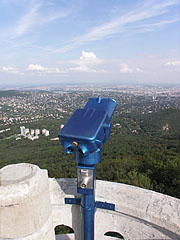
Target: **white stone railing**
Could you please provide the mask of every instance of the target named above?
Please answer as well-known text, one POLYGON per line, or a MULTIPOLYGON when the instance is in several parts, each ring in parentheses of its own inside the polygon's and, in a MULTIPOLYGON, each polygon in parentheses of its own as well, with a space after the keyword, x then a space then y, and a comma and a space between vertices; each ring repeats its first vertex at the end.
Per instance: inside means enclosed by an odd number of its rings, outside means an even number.
MULTIPOLYGON (((57 225, 65 225, 70 227, 74 230, 74 234, 56 236, 58 240, 81 240, 81 219, 80 206, 74 205, 64 205, 64 198, 77 196, 76 191, 76 179, 48 179, 47 171, 39 169, 39 167, 29 164, 16 164, 0 169, 0 240, 10 239, 13 240, 55 240, 54 230, 57 225)), ((108 231, 120 233, 126 239, 157 239, 171 239, 176 240, 180 239, 180 200, 169 196, 140 188, 128 185, 97 180, 96 183, 96 200, 106 202, 115 203, 116 207, 115 212, 101 209, 97 209, 95 215, 95 240, 112 239, 116 238, 104 236, 108 231)))

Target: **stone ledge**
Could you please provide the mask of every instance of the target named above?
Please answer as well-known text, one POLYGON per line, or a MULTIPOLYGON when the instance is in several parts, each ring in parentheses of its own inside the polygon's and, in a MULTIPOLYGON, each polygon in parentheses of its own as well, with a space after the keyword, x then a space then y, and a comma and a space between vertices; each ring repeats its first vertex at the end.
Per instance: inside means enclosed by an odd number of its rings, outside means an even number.
MULTIPOLYGON (((114 212, 98 209, 97 208, 95 216, 96 226, 96 233, 101 235, 101 240, 105 232, 110 231, 117 231, 127 239, 180 239, 180 200, 175 198, 152 191, 128 185, 117 183, 98 180, 96 182, 96 201, 102 201, 116 204, 116 211, 114 212)), ((79 206, 64 205, 64 197, 78 197, 76 190, 76 179, 49 179, 51 195, 51 202, 53 209, 54 225, 57 226, 60 219, 61 223, 62 217, 58 219, 57 212, 60 217, 60 210, 65 219, 64 224, 76 229, 76 231, 79 231, 77 224, 73 223, 76 215, 80 226, 81 216, 77 215, 81 211, 79 206), (68 212, 70 212, 70 217, 68 212)), ((100 237, 96 236, 96 239, 100 239, 100 237)))

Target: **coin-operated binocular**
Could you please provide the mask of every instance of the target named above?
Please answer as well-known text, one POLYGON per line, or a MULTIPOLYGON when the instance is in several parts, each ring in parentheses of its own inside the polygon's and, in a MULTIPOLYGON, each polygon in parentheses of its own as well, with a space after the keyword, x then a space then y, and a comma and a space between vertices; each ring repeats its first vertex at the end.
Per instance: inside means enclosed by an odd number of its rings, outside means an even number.
POLYGON ((103 98, 99 97, 97 98, 90 98, 86 104, 83 109, 77 109, 69 119, 59 133, 59 138, 64 148, 67 153, 74 153, 76 162, 78 163, 77 168, 77 193, 82 194, 81 200, 79 199, 66 199, 65 202, 72 204, 72 202, 77 205, 79 202, 83 210, 82 227, 82 240, 94 240, 94 215, 96 206, 97 207, 113 210, 115 205, 111 204, 98 202, 95 203, 95 196, 94 196, 96 172, 96 164, 100 162, 101 160, 102 147, 107 140, 110 134, 111 125, 110 122, 115 109, 117 104, 116 101, 110 98, 103 98))

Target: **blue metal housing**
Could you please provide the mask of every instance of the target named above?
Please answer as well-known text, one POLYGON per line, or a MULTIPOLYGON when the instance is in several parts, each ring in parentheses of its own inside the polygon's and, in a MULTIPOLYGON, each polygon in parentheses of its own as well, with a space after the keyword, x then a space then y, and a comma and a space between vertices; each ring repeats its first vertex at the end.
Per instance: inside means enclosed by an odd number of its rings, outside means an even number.
POLYGON ((114 111, 117 104, 115 100, 107 98, 103 98, 99 97, 100 98, 90 98, 87 103, 83 109, 77 109, 72 116, 68 120, 65 125, 59 133, 59 137, 63 145, 66 152, 69 153, 75 152, 76 156, 76 162, 84 164, 96 164, 100 161, 101 157, 101 149, 103 145, 107 140, 109 136, 111 127, 110 122, 114 111), (77 146, 73 146, 73 142, 77 142, 77 146), (94 156, 88 156, 94 153, 94 156))

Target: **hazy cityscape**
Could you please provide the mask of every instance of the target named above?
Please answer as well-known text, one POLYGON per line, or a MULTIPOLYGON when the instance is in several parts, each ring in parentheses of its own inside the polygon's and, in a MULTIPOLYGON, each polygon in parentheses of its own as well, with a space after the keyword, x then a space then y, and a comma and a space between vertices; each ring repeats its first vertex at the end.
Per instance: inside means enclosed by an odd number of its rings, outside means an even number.
POLYGON ((67 87, 64 89, 55 90, 55 89, 28 91, 7 91, 7 96, 0 96, 0 126, 4 126, 14 124, 23 124, 49 118, 60 119, 70 114, 77 108, 84 105, 85 101, 90 97, 96 97, 101 94, 104 97, 114 97, 118 101, 120 112, 124 112, 129 113, 135 110, 141 109, 145 113, 173 107, 174 108, 180 108, 180 88, 166 88, 144 87, 136 86, 132 87, 124 86, 118 87, 103 88, 81 87, 67 87))

